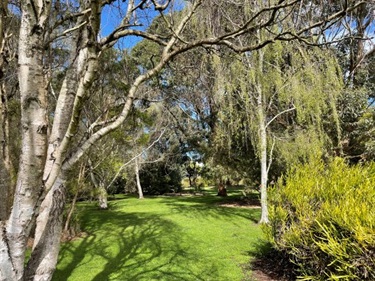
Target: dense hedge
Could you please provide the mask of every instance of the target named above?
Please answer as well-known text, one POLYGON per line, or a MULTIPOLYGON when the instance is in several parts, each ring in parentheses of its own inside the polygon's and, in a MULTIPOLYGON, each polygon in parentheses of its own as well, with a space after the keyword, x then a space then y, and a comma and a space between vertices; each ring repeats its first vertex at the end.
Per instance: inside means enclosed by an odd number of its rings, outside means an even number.
POLYGON ((375 164, 349 166, 341 159, 334 159, 328 165, 318 161, 294 169, 270 191, 270 224, 265 229, 268 239, 277 250, 287 254, 299 269, 300 280, 375 280, 375 164))

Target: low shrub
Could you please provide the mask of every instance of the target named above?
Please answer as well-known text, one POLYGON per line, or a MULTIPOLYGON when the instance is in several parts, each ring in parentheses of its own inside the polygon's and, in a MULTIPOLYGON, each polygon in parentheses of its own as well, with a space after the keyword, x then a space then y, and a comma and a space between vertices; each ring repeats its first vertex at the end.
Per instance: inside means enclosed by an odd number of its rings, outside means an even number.
POLYGON ((341 159, 335 159, 327 164, 317 161, 295 168, 272 189, 269 194, 270 224, 264 228, 268 239, 278 251, 285 253, 297 266, 300 280, 375 280, 375 164, 349 166, 341 159))

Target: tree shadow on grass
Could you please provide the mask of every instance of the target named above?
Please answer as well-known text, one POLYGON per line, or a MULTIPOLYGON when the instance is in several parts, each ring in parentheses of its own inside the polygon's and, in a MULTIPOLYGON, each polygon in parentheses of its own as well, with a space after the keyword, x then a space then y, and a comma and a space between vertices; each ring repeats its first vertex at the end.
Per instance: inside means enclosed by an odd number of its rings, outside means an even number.
POLYGON ((199 280, 218 280, 218 270, 214 264, 208 264, 203 268, 197 268, 193 266, 193 261, 198 257, 186 247, 190 243, 181 243, 185 240, 193 238, 183 236, 182 232, 177 225, 154 214, 146 213, 126 213, 114 210, 102 212, 93 209, 84 221, 83 228, 89 235, 76 241, 63 244, 61 249, 59 261, 61 263, 55 273, 53 280, 68 280, 70 276, 79 276, 79 278, 73 277, 69 280, 90 280, 94 281, 115 280, 131 281, 140 280, 184 280, 188 281, 199 280))
POLYGON ((183 212, 185 216, 195 218, 206 218, 210 217, 213 219, 225 219, 234 222, 233 218, 237 216, 247 219, 253 223, 258 223, 260 216, 260 210, 257 208, 234 208, 222 206, 221 204, 227 202, 231 202, 232 199, 228 200, 228 199, 207 195, 209 196, 196 196, 181 198, 171 197, 167 197, 163 198, 161 202, 167 205, 171 208, 172 212, 183 212))

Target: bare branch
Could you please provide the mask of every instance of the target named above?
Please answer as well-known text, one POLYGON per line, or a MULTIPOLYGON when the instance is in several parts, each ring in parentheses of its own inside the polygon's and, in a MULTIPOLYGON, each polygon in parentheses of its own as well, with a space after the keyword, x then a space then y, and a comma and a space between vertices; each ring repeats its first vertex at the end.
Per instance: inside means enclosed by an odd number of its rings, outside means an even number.
POLYGON ((297 109, 293 106, 294 107, 285 110, 281 112, 280 112, 277 114, 268 122, 267 123, 265 127, 266 128, 278 117, 281 115, 291 111, 295 110, 297 109))
POLYGON ((161 138, 164 134, 165 133, 165 129, 164 129, 156 140, 153 141, 148 147, 144 149, 139 153, 132 158, 121 166, 109 184, 107 185, 106 190, 108 190, 117 178, 123 169, 132 162, 143 154, 150 149, 157 143, 159 142, 161 138))
POLYGON ((167 42, 167 37, 163 37, 158 35, 143 31, 130 29, 125 29, 127 30, 123 30, 117 31, 100 40, 99 44, 101 45, 103 49, 106 49, 111 47, 121 38, 129 36, 136 36, 144 38, 154 42, 162 46, 166 46, 167 42))

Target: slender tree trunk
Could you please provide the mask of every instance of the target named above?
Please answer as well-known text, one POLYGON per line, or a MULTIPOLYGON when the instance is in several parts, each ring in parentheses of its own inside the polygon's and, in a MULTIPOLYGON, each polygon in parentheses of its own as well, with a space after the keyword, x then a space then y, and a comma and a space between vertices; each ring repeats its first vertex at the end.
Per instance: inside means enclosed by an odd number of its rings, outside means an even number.
POLYGON ((64 237, 67 238, 73 236, 74 238, 75 234, 73 233, 74 232, 69 230, 70 226, 70 222, 75 209, 76 204, 78 197, 79 191, 78 187, 70 206, 67 217, 65 221, 63 232, 64 237))
MULTIPOLYGON (((261 216, 260 223, 269 223, 268 213, 267 194, 268 171, 267 170, 267 143, 266 120, 265 115, 263 91, 262 90, 261 83, 258 83, 257 90, 257 110, 259 130, 259 156, 261 168, 261 183, 260 187, 261 199, 261 216)), ((263 69, 263 50, 258 50, 259 58, 259 74, 257 75, 262 75, 263 69)))
POLYGON ((78 195, 81 189, 81 187, 83 184, 83 180, 85 172, 85 162, 82 162, 81 165, 79 174, 77 182, 77 186, 76 189, 75 194, 68 212, 67 218, 66 218, 64 226, 63 235, 66 237, 68 237, 72 235, 69 230, 71 218, 74 212, 78 195))
POLYGON ((106 190, 103 182, 100 182, 97 188, 98 190, 98 196, 99 208, 103 210, 109 209, 108 208, 108 195, 107 190, 106 190))
POLYGON ((137 188, 139 196, 139 199, 144 199, 144 197, 142 188, 140 180, 139 172, 140 168, 139 166, 140 164, 138 158, 139 157, 135 158, 135 172, 137 188))
POLYGON ((260 149, 259 153, 260 153, 261 176, 261 184, 260 188, 261 196, 261 218, 260 223, 269 223, 268 215, 267 192, 268 173, 267 170, 267 134, 265 126, 265 122, 264 118, 263 107, 258 105, 258 111, 260 129, 259 136, 260 145, 260 149))
POLYGON ((96 190, 97 190, 99 207, 101 209, 107 209, 108 207, 107 199, 108 195, 103 182, 99 179, 99 182, 93 171, 91 160, 89 160, 90 170, 90 177, 93 184, 96 190))

